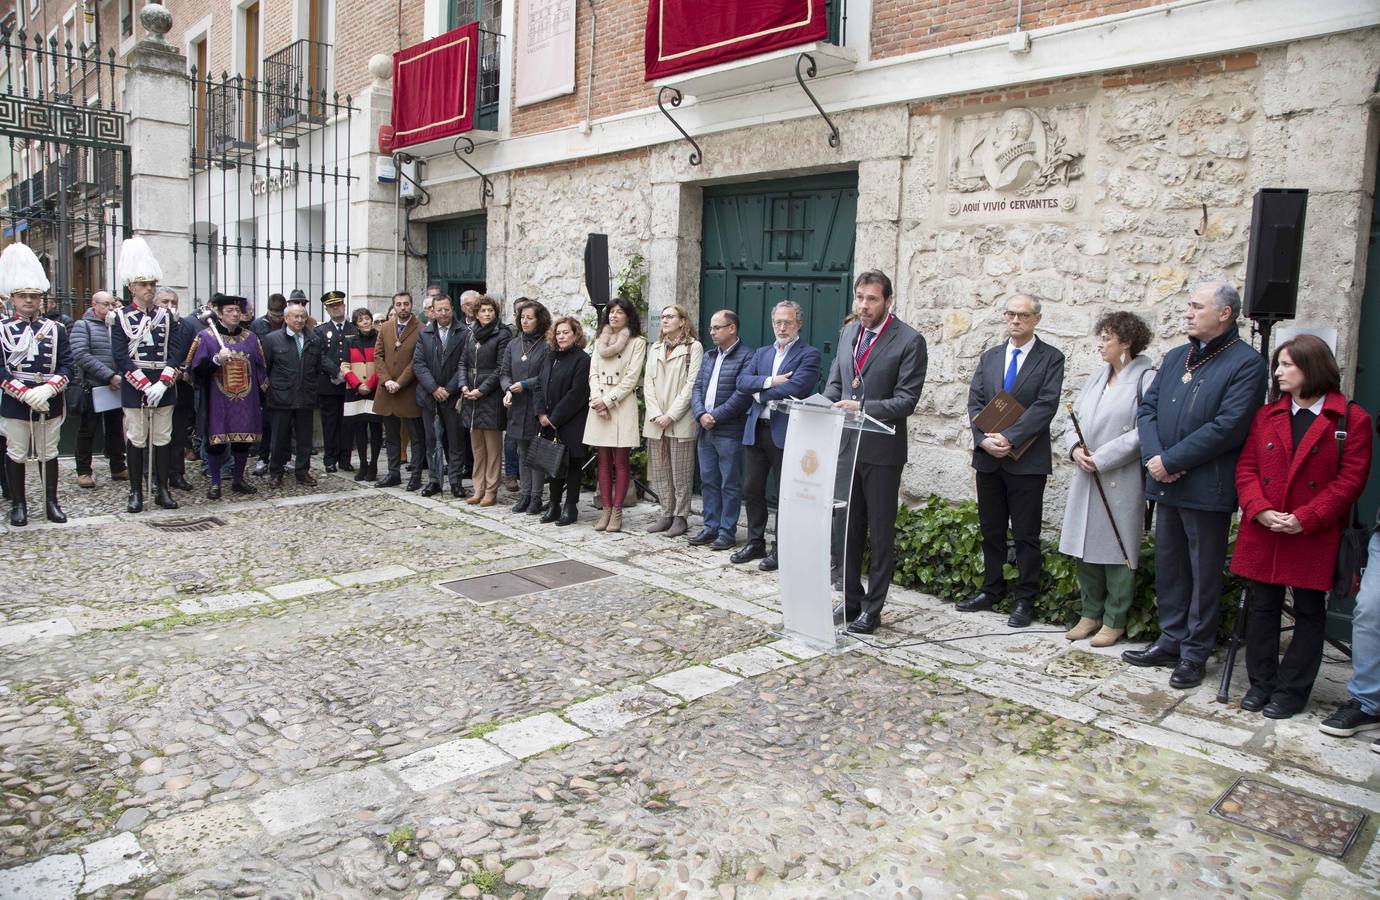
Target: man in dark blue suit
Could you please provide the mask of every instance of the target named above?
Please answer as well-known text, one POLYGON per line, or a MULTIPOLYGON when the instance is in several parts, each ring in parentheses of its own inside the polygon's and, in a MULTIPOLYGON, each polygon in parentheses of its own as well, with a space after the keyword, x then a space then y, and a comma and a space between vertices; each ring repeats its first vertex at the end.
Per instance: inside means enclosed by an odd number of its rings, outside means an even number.
POLYGON ((777 304, 771 313, 775 343, 758 350, 738 379, 737 390, 754 398, 744 428, 743 443, 746 447, 746 482, 745 495, 748 523, 748 543, 730 558, 733 563, 744 563, 761 557, 760 570, 771 571, 777 568, 776 544, 767 552, 765 539, 768 516, 766 486, 771 470, 780 474, 789 416, 784 413, 771 411, 766 407, 770 401, 808 397, 814 392, 821 373, 822 359, 820 351, 799 338, 804 320, 800 304, 788 300, 777 304))
POLYGON ((710 330, 714 348, 705 354, 692 390, 692 408, 697 424, 697 448, 703 507, 704 528, 690 539, 692 545, 710 544, 713 550, 726 550, 736 545, 736 528, 740 510, 744 416, 752 399, 736 389, 737 378, 751 358, 753 351, 738 339, 739 320, 735 312, 724 309, 711 316, 710 330))

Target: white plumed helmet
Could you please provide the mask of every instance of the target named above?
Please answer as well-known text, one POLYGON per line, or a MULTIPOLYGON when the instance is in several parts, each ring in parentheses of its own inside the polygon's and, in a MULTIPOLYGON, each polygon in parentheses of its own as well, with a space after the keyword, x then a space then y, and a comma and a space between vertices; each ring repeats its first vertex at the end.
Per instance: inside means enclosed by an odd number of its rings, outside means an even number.
POLYGON ((50 283, 39 260, 28 245, 16 242, 5 249, 0 256, 0 296, 9 297, 16 292, 25 292, 46 293, 50 288, 50 283))
POLYGON ((124 240, 120 252, 117 265, 122 281, 126 284, 134 282, 160 282, 164 279, 161 267, 143 238, 137 235, 124 240))

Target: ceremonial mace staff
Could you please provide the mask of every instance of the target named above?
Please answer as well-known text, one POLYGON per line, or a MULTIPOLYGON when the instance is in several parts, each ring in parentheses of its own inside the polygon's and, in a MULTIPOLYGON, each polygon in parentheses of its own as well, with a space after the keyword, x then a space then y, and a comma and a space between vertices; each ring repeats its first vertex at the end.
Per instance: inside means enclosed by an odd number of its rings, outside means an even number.
MULTIPOLYGON (((1110 522, 1113 533, 1128 569, 1134 570, 1135 566, 1131 560, 1119 531, 1098 471, 1094 469, 1091 473, 1099 495, 1110 522)), ((1070 416, 1079 444, 1087 450, 1087 445, 1072 403, 1067 403, 1066 408, 1070 416)))

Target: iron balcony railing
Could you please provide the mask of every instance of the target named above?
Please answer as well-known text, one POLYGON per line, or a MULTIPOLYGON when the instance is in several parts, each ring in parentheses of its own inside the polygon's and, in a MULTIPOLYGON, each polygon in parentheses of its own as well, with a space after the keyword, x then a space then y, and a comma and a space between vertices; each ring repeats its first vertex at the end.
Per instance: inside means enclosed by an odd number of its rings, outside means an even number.
POLYGON ((207 152, 216 156, 236 156, 253 150, 256 144, 255 105, 256 93, 245 89, 245 79, 241 76, 229 77, 223 75, 221 81, 208 84, 205 91, 207 152))
POLYGON ((265 96, 262 133, 272 135, 284 132, 299 133, 325 124, 332 45, 303 38, 265 58, 264 63, 262 89, 265 96))

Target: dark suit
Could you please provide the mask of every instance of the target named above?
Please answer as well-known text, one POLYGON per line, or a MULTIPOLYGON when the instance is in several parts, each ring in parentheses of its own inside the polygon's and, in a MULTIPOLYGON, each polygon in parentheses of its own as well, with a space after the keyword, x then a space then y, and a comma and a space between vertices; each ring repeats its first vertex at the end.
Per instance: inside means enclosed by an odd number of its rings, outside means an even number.
POLYGON ((312 412, 318 404, 317 390, 319 374, 323 371, 321 339, 313 332, 305 329, 301 332, 303 344, 299 353, 295 339, 286 329, 279 329, 260 339, 265 359, 267 389, 264 401, 273 427, 270 475, 282 476, 291 449, 295 451, 294 472, 303 474, 309 470, 312 447, 312 412))
POLYGON ((343 417, 346 394, 344 379, 339 372, 341 363, 349 361, 345 339, 357 332, 353 322, 345 321, 338 326, 329 320, 318 325, 315 330, 322 342, 322 356, 323 370, 319 378, 317 391, 323 436, 323 462, 327 467, 340 463, 349 464, 351 443, 350 423, 343 417), (330 374, 323 369, 331 369, 330 374))
MULTIPOLYGON (((1015 449, 1034 439, 1019 459, 994 457, 979 446, 986 434, 973 426, 974 451, 971 463, 976 472, 979 521, 983 539, 984 579, 982 591, 994 600, 1004 599, 1007 591, 1003 570, 1007 555, 1007 531, 1009 522, 1016 550, 1018 578, 1014 593, 1016 600, 1033 602, 1039 588, 1041 573, 1040 533, 1045 486, 1052 469, 1050 425, 1058 410, 1066 360, 1061 352, 1035 337, 1021 349, 1025 357, 1010 393, 1026 410, 1003 434, 1015 449)), ((970 423, 1002 389, 1009 363, 1009 340, 983 352, 971 382, 968 401, 970 423)))
MULTIPOLYGON (((456 402, 459 398, 461 364, 465 349, 467 332, 462 325, 452 322, 443 347, 437 325, 433 320, 423 328, 414 352, 413 368, 417 383, 415 391, 429 454, 439 447, 440 435, 437 428, 437 418, 446 437, 445 446, 449 481, 453 488, 461 488, 463 459, 459 414, 456 410, 456 402), (438 403, 431 393, 439 387, 445 388, 450 394, 450 400, 438 403)), ((434 462, 429 468, 431 484, 440 485, 443 478, 438 466, 434 462)))
POLYGON ((922 335, 893 315, 875 340, 860 371, 855 371, 855 353, 861 329, 860 322, 852 322, 842 330, 824 394, 830 400, 852 399, 861 401, 864 413, 896 429, 894 435, 868 432, 860 433, 851 489, 844 549, 845 609, 850 620, 860 612, 879 616, 889 588, 895 564, 895 525, 901 476, 908 449, 906 419, 915 411, 927 372, 927 346, 922 335), (862 590, 861 561, 870 534, 871 550, 867 590, 862 590), (853 388, 855 374, 861 384, 853 388))
POLYGON ((747 411, 742 440, 746 448, 745 500, 749 542, 764 543, 768 517, 766 486, 772 470, 780 475, 789 415, 779 412, 763 417, 768 402, 791 398, 800 399, 810 395, 819 378, 822 365, 822 353, 799 336, 785 355, 776 373, 792 373, 789 382, 769 389, 762 388, 766 379, 773 375, 776 355, 775 343, 759 348, 738 378, 737 387, 741 395, 750 398, 756 395, 747 411))

